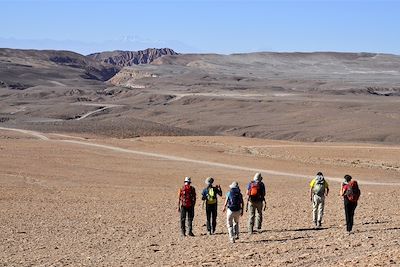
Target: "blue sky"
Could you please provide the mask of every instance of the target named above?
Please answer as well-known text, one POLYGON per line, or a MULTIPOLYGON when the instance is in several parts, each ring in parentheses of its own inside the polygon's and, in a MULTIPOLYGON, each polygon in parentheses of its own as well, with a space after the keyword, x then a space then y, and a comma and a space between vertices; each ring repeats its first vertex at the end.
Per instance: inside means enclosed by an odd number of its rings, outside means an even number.
POLYGON ((336 0, 303 1, 221 0, 181 0, 175 1, 163 0, 131 1, 125 0, 107 1, 83 0, 79 1, 47 0, 0 0, 0 47, 73 50, 84 54, 106 50, 137 50, 149 47, 169 47, 179 52, 207 52, 227 54, 238 52, 273 51, 336 51, 359 52, 378 52, 400 54, 400 1, 352 1, 336 0))

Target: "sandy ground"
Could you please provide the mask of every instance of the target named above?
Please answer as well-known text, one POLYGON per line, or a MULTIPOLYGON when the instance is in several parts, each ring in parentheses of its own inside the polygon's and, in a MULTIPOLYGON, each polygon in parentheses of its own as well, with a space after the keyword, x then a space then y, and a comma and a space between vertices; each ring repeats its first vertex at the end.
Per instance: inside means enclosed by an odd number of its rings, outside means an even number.
POLYGON ((229 137, 146 137, 123 139, 87 137, 10 131, 1 129, 0 137, 0 266, 221 266, 400 266, 400 217, 397 203, 400 203, 400 147, 371 144, 305 143, 229 137), (212 175, 223 188, 224 194, 233 180, 237 180, 243 189, 256 170, 262 170, 267 190, 267 205, 262 232, 250 236, 246 235, 247 213, 242 217, 240 226, 242 233, 238 242, 229 244, 221 198, 216 235, 206 236, 205 213, 199 200, 195 212, 194 231, 195 237, 181 238, 179 234, 179 215, 177 211, 177 192, 185 176, 191 176, 198 195, 203 190, 205 177, 212 175), (330 180, 331 193, 327 199, 323 228, 319 230, 312 229, 311 208, 308 192, 308 183, 317 171, 322 171, 330 180), (362 194, 355 216, 355 233, 349 236, 345 233, 343 203, 338 194, 341 176, 348 173, 360 182, 362 194))

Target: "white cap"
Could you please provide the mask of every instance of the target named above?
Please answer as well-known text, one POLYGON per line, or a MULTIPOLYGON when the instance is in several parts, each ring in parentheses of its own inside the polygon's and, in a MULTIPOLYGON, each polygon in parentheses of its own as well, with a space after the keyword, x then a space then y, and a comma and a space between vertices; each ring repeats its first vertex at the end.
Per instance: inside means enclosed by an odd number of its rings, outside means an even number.
POLYGON ((233 188, 238 188, 239 187, 238 182, 235 181, 233 182, 232 183, 229 187, 232 189, 233 188))
POLYGON ((263 179, 261 175, 261 173, 256 173, 254 176, 253 180, 256 181, 261 181, 263 179))
POLYGON ((185 177, 185 178, 184 182, 187 183, 191 183, 191 178, 189 177, 185 177))

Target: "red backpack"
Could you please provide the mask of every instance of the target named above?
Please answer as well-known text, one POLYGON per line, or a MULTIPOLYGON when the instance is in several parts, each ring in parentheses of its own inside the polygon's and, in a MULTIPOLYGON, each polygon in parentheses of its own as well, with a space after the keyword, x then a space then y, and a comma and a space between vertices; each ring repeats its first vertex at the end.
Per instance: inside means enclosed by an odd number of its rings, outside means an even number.
POLYGON ((193 187, 187 184, 185 184, 181 190, 181 198, 182 206, 186 208, 188 208, 192 207, 194 203, 193 198, 193 187))
POLYGON ((348 183, 348 186, 345 194, 349 201, 352 202, 357 202, 359 198, 361 193, 359 188, 358 185, 357 181, 353 181, 353 180, 348 183))
POLYGON ((250 183, 249 196, 251 199, 252 200, 257 200, 261 198, 261 187, 260 182, 256 182, 254 181, 250 183))

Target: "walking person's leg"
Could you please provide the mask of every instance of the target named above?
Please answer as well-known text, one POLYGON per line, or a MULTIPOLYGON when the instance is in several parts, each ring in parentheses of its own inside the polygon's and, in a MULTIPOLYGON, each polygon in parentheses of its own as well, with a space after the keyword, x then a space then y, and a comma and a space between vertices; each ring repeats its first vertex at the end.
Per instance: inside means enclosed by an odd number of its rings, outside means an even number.
POLYGON ((212 227, 211 232, 212 230, 212 234, 214 234, 216 229, 217 219, 217 204, 213 204, 215 205, 212 205, 211 210, 212 227))
POLYGON ((190 208, 188 208, 188 233, 189 231, 188 235, 190 236, 194 236, 192 227, 194 216, 194 206, 190 208))
POLYGON ((312 201, 313 209, 313 214, 312 212, 313 218, 313 222, 316 227, 318 224, 318 203, 319 205, 318 201, 318 197, 317 195, 313 195, 313 203, 312 201))
POLYGON ((240 211, 238 211, 234 213, 234 236, 233 234, 234 239, 239 239, 239 225, 240 215, 240 211))
POLYGON ((229 209, 227 209, 227 226, 228 230, 229 238, 231 242, 234 242, 234 236, 233 221, 234 217, 233 216, 233 212, 229 209))
POLYGON ((322 223, 323 216, 324 212, 325 198, 326 197, 319 197, 318 213, 317 224, 318 227, 321 227, 322 223))
POLYGON ((257 230, 261 230, 263 217, 262 211, 263 203, 262 201, 258 201, 257 203, 256 201, 256 208, 257 212, 256 219, 256 224, 257 230))
POLYGON ((212 209, 211 205, 206 204, 206 222, 207 230, 208 234, 211 234, 212 229, 211 228, 211 219, 212 209))
POLYGON ((345 199, 344 204, 345 213, 346 223, 346 228, 347 232, 350 232, 352 228, 352 224, 351 219, 352 221, 351 214, 351 209, 350 205, 351 205, 350 201, 349 201, 345 199))
POLYGON ((180 218, 181 230, 181 235, 184 236, 186 235, 186 229, 185 225, 186 219, 186 212, 187 214, 186 208, 182 207, 181 206, 180 216, 181 214, 180 218))
POLYGON ((254 223, 255 217, 255 213, 256 209, 253 202, 250 201, 249 204, 249 214, 248 229, 248 233, 251 234, 253 233, 254 223))
POLYGON ((349 208, 349 219, 348 232, 351 232, 353 227, 354 221, 354 215, 357 204, 358 203, 350 203, 349 208))

